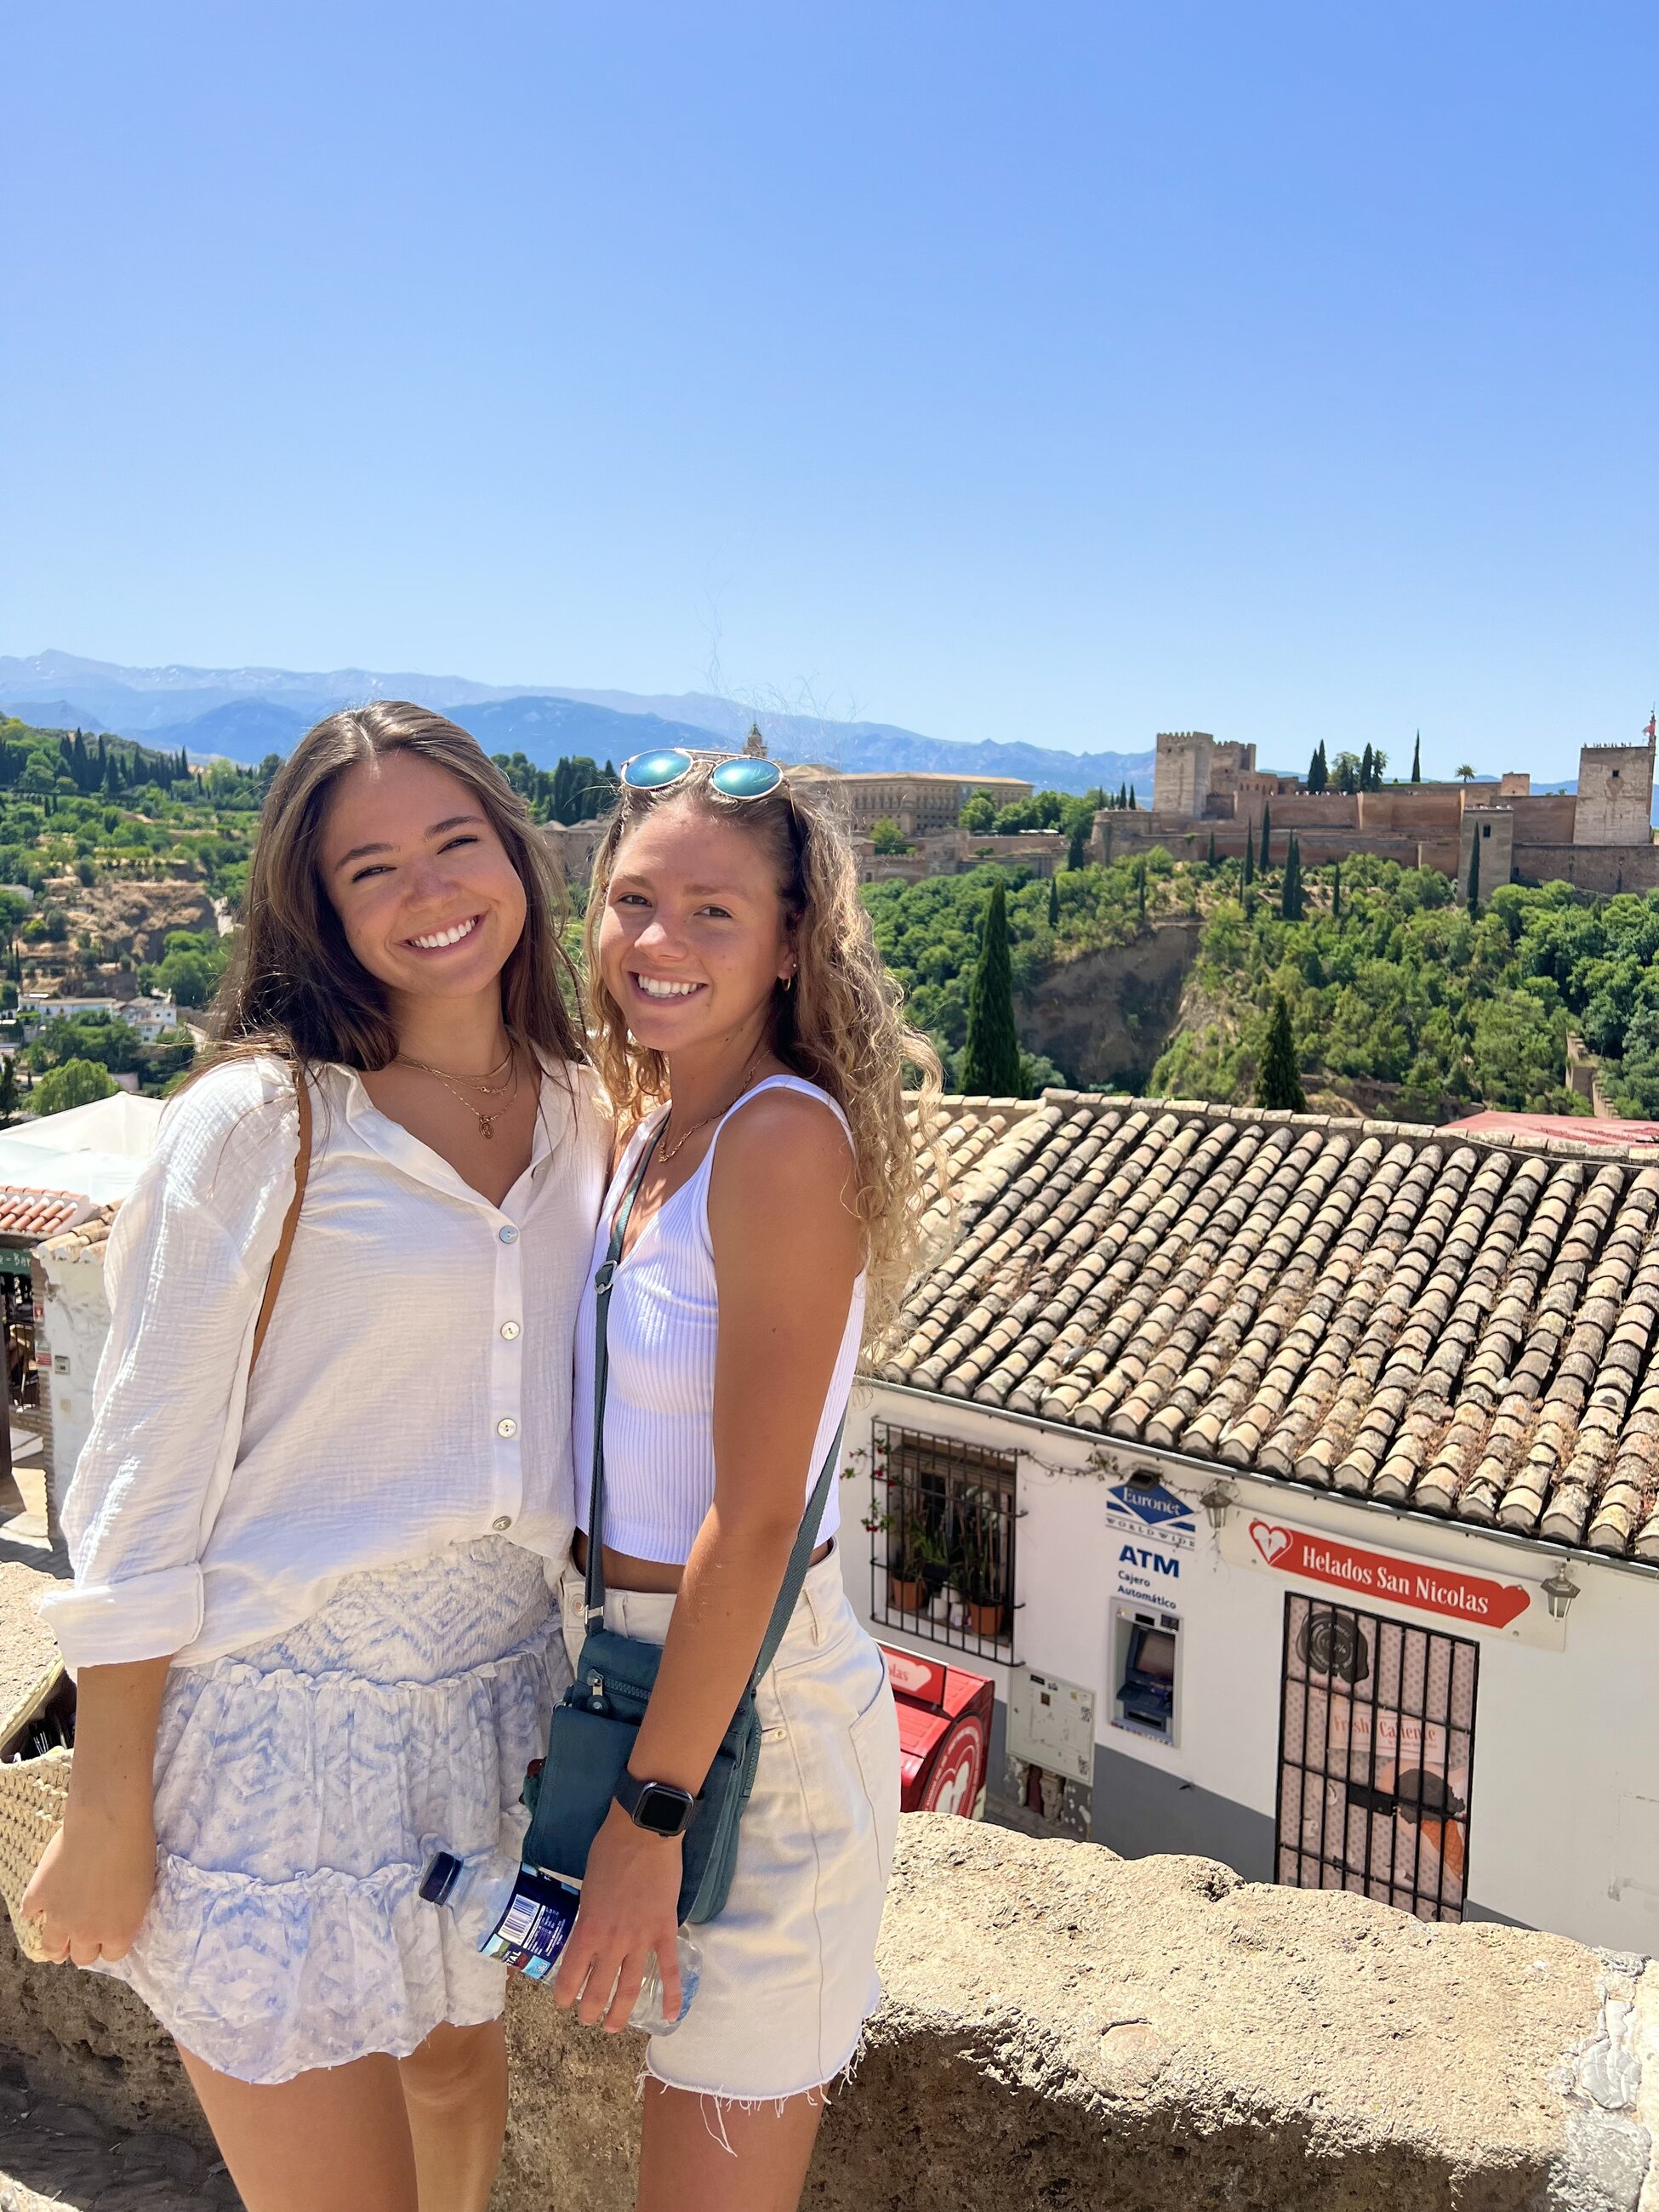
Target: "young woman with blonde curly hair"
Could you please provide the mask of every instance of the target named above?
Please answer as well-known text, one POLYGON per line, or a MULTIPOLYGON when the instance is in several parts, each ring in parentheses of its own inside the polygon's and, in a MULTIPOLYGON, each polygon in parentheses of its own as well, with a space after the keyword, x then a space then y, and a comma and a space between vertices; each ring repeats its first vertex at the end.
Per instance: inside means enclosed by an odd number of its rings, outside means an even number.
MULTIPOLYGON (((555 1994, 586 2020, 623 2025, 652 1954, 664 1963, 669 2017, 676 2011, 675 1925, 683 1849, 672 1815, 695 1799, 750 1675, 815 1482, 836 1446, 862 1341, 890 1316, 912 1263, 925 1200, 902 1091, 908 1067, 921 1072, 926 1120, 939 1074, 927 1042, 905 1027, 860 902, 852 850, 815 789, 763 760, 709 761, 672 751, 630 762, 595 865, 586 921, 590 1049, 618 1110, 622 1139, 593 1252, 601 1267, 621 1209, 626 1233, 610 1294, 604 1410, 605 1626, 665 1646, 627 1777, 597 1838, 555 1994)), ((828 2085, 849 2064, 879 1992, 872 1962, 899 1808, 898 1733, 882 1658, 847 1603, 834 1547, 838 1485, 832 1481, 801 1595, 757 1695, 763 1742, 726 1906, 697 1929, 702 1982, 681 2026, 648 2045, 639 2199, 644 2212, 786 2212, 798 2202, 828 2085)), ((575 1425, 578 1528, 585 1528, 594 1419, 595 1294, 590 1288, 578 1324, 575 1425)), ((582 1574, 572 1571, 562 1589, 567 1648, 579 1654, 586 1620, 582 1574)))

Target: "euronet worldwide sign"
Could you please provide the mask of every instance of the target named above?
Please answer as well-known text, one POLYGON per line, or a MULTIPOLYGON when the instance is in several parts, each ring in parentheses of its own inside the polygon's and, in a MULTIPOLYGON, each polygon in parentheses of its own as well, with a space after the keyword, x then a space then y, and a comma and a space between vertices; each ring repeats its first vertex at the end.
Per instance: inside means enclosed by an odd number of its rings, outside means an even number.
POLYGON ((1558 1650, 1565 1646, 1565 1623, 1551 1620, 1540 1586, 1446 1566, 1431 1560, 1349 1542, 1273 1514, 1231 1513, 1219 1537, 1222 1557, 1232 1564, 1262 1570, 1317 1589, 1325 1595, 1345 1594, 1358 1606, 1391 1611, 1402 1608, 1462 1626, 1558 1650))

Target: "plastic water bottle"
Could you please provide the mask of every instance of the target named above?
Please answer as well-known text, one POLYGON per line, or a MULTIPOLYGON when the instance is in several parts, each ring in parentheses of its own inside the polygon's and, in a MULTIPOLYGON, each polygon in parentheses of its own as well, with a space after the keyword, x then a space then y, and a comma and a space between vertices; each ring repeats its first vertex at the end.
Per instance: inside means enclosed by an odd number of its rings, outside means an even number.
MULTIPOLYGON (((422 1899, 450 1910, 459 1932, 483 1954, 501 1959, 511 1970, 538 1981, 553 1978, 580 1908, 580 1889, 498 1851, 465 1860, 441 1851, 434 1856, 419 1887, 422 1899)), ((654 1954, 629 2017, 629 2026, 651 2035, 671 2034, 685 2016, 700 1981, 701 1953, 682 1929, 677 1942, 682 1989, 681 2011, 672 2021, 664 2016, 661 1979, 654 1954)))

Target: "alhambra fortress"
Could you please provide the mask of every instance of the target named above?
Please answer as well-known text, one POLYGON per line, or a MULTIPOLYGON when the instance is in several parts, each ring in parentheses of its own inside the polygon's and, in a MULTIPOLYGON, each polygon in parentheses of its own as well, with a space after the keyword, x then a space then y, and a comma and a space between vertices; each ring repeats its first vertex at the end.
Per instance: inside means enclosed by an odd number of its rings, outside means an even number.
POLYGON ((1479 879, 1482 885, 1565 880, 1591 892, 1643 891, 1659 884, 1659 853, 1650 827, 1656 743, 1581 747, 1577 793, 1532 793, 1529 775, 1512 772, 1491 783, 1402 781, 1358 793, 1309 792, 1303 778, 1258 769, 1254 744, 1221 743, 1203 731, 1158 734, 1152 809, 1146 814, 1103 813, 1097 817, 1096 843, 1103 858, 1162 843, 1178 857, 1207 857, 1212 836, 1217 857, 1242 856, 1247 837, 1259 839, 1264 816, 1273 834, 1295 834, 1304 864, 1329 863, 1364 853, 1412 866, 1432 867, 1467 882, 1474 842, 1480 842, 1479 879))
MULTIPOLYGON (((1327 864, 1364 854, 1468 880, 1473 845, 1480 842, 1480 885, 1565 880, 1591 892, 1643 891, 1659 885, 1659 850, 1650 828, 1656 743, 1581 747, 1577 792, 1532 793, 1530 775, 1515 771, 1492 781, 1395 781, 1370 791, 1310 793, 1304 777, 1257 768, 1255 744, 1218 741, 1207 732, 1158 732, 1151 811, 1103 808, 1096 812, 1089 857, 1104 864, 1161 846, 1178 859, 1242 858, 1247 840, 1259 850, 1264 817, 1275 860, 1293 832, 1304 866, 1327 864)), ((810 763, 794 772, 834 780, 866 882, 959 873, 988 860, 1024 865, 1044 877, 1066 865, 1069 841, 1054 830, 996 835, 960 828, 961 808, 974 793, 985 792, 1000 808, 1030 795, 1034 787, 1023 780, 931 772, 843 773, 810 763), (896 830, 906 849, 878 850, 877 825, 896 830)), ((548 828, 568 880, 586 880, 601 826, 593 821, 548 828)))

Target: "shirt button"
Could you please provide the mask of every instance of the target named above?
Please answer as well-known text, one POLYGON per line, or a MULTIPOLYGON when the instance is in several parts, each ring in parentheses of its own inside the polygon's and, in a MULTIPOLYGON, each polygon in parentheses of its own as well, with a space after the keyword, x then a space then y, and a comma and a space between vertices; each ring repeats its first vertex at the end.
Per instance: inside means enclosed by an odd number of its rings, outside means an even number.
POLYGON ((519 1231, 516 1226, 510 1224, 501 1226, 498 1233, 500 1241, 505 1244, 511 1244, 517 1241, 519 1231))
POLYGON ((521 1334, 520 1326, 516 1321, 507 1321, 501 1325, 500 1333, 502 1338, 509 1341, 516 1340, 521 1334))
POLYGON ((505 1533, 512 1527, 512 1520, 510 1516, 502 1516, 496 1518, 491 1525, 495 1533, 505 1533))
POLYGON ((518 1432, 518 1422, 510 1417, 506 1417, 498 1421, 496 1425, 498 1435, 504 1438, 513 1438, 518 1432))

